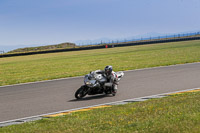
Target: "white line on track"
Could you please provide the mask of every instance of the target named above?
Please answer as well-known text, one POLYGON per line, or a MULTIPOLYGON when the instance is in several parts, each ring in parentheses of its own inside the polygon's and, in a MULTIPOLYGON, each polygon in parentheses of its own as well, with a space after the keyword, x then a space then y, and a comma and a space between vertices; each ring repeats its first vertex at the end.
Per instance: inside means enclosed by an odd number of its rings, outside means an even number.
MULTIPOLYGON (((200 88, 192 88, 194 89, 189 89, 178 91, 165 93, 154 95, 141 97, 131 99, 129 99, 118 101, 107 103, 106 103, 95 105, 84 107, 72 109, 66 110, 55 112, 44 114, 33 116, 17 119, 11 120, 0 122, 0 127, 15 124, 19 124, 24 122, 31 121, 39 119, 42 119, 42 116, 45 116, 55 114, 66 112, 77 110, 88 108, 99 106, 106 105, 116 105, 114 104, 128 101, 134 101, 134 99, 136 100, 141 99, 149 98, 154 97, 159 97, 161 95, 167 95, 169 94, 181 92, 195 90, 200 88)), ((15 86, 31 84, 47 82, 63 80, 70 79, 74 79, 83 77, 84 76, 80 76, 76 77, 72 77, 56 79, 51 80, 41 81, 25 83, 11 85, 1 86, 0 87, 4 87, 15 86)), ((176 66, 185 65, 196 64, 200 64, 200 62, 196 62, 194 63, 179 64, 175 65, 163 66, 147 68, 131 70, 123 71, 125 72, 138 71, 154 69, 159 68, 163 68, 176 66)))
MULTIPOLYGON (((76 77, 71 77, 56 79, 49 80, 39 81, 33 82, 23 83, 10 85, 0 86, 1 87, 9 87, 14 86, 25 85, 29 84, 42 83, 54 81, 65 80, 70 79, 74 79, 83 77, 85 76, 78 76, 76 77)), ((122 72, 125 72, 140 71, 145 70, 149 70, 159 68, 163 68, 176 66, 185 65, 196 64, 200 64, 200 62, 196 62, 194 63, 179 64, 166 66, 162 66, 147 68, 138 69, 132 70, 128 70, 122 72)))
POLYGON ((175 93, 183 92, 187 91, 196 90, 200 88, 191 88, 193 89, 188 89, 184 90, 171 92, 158 94, 149 96, 145 96, 136 98, 123 100, 112 102, 106 103, 95 105, 89 106, 78 108, 66 110, 55 112, 44 114, 28 117, 17 119, 11 120, 0 122, 0 127, 6 126, 9 125, 18 124, 30 121, 42 119, 43 117, 44 116, 56 114, 66 112, 77 110, 88 108, 99 106, 106 105, 114 105, 118 103, 127 102, 125 101, 130 101, 135 102, 133 101, 138 101, 138 99, 146 99, 154 97, 156 98, 157 96, 159 99, 159 96, 167 95, 175 93))

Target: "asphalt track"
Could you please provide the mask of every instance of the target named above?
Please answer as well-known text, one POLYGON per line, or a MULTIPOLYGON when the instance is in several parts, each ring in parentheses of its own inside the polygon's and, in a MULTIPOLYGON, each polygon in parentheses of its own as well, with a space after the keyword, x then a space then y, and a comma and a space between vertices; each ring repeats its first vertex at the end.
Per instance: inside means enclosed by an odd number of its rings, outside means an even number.
POLYGON ((75 100, 74 95, 75 91, 83 84, 83 77, 71 78, 40 82, 9 86, 0 87, 0 122, 16 119, 43 114, 82 107, 100 104, 134 98, 141 97, 158 94, 182 90, 193 88, 200 88, 200 63, 191 63, 189 64, 178 65, 172 66, 162 67, 145 69, 129 71, 126 71, 124 77, 121 81, 119 87, 117 95, 115 97, 102 95, 88 96, 82 100, 75 100))

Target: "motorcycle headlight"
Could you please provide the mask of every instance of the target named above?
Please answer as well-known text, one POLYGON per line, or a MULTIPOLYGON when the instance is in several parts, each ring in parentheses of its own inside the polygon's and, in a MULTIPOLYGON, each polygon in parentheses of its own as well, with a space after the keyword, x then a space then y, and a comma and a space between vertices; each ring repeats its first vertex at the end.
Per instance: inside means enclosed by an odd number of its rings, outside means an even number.
POLYGON ((86 82, 86 85, 90 85, 91 83, 90 82, 86 82))

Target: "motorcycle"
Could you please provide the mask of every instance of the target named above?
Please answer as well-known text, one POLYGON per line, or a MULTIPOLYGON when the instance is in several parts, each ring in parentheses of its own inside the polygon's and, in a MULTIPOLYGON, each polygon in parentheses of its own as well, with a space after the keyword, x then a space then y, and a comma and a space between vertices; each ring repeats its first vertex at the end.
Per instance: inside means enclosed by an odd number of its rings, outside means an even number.
MULTIPOLYGON (((106 77, 104 76, 100 73, 97 73, 100 71, 98 70, 94 71, 93 71, 86 75, 85 74, 84 81, 84 85, 81 86, 75 93, 75 97, 78 99, 80 99, 87 95, 91 95, 102 94, 112 94, 114 96, 116 95, 116 91, 115 93, 113 89, 113 84, 111 83, 106 83, 107 81, 106 77)), ((124 75, 124 73, 122 72, 116 72, 117 79, 116 83, 118 83, 124 75)))

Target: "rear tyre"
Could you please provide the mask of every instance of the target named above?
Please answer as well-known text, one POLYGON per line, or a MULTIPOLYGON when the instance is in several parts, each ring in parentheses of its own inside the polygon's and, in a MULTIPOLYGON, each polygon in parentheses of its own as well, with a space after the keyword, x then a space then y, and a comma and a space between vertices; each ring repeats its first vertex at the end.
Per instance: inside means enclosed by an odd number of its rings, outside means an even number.
POLYGON ((87 95, 87 88, 85 86, 81 86, 76 92, 75 94, 75 98, 80 99, 87 95))
POLYGON ((113 88, 112 91, 112 95, 115 96, 117 92, 117 91, 118 90, 113 88))
POLYGON ((118 91, 113 91, 112 94, 112 96, 115 96, 117 92, 118 91))

